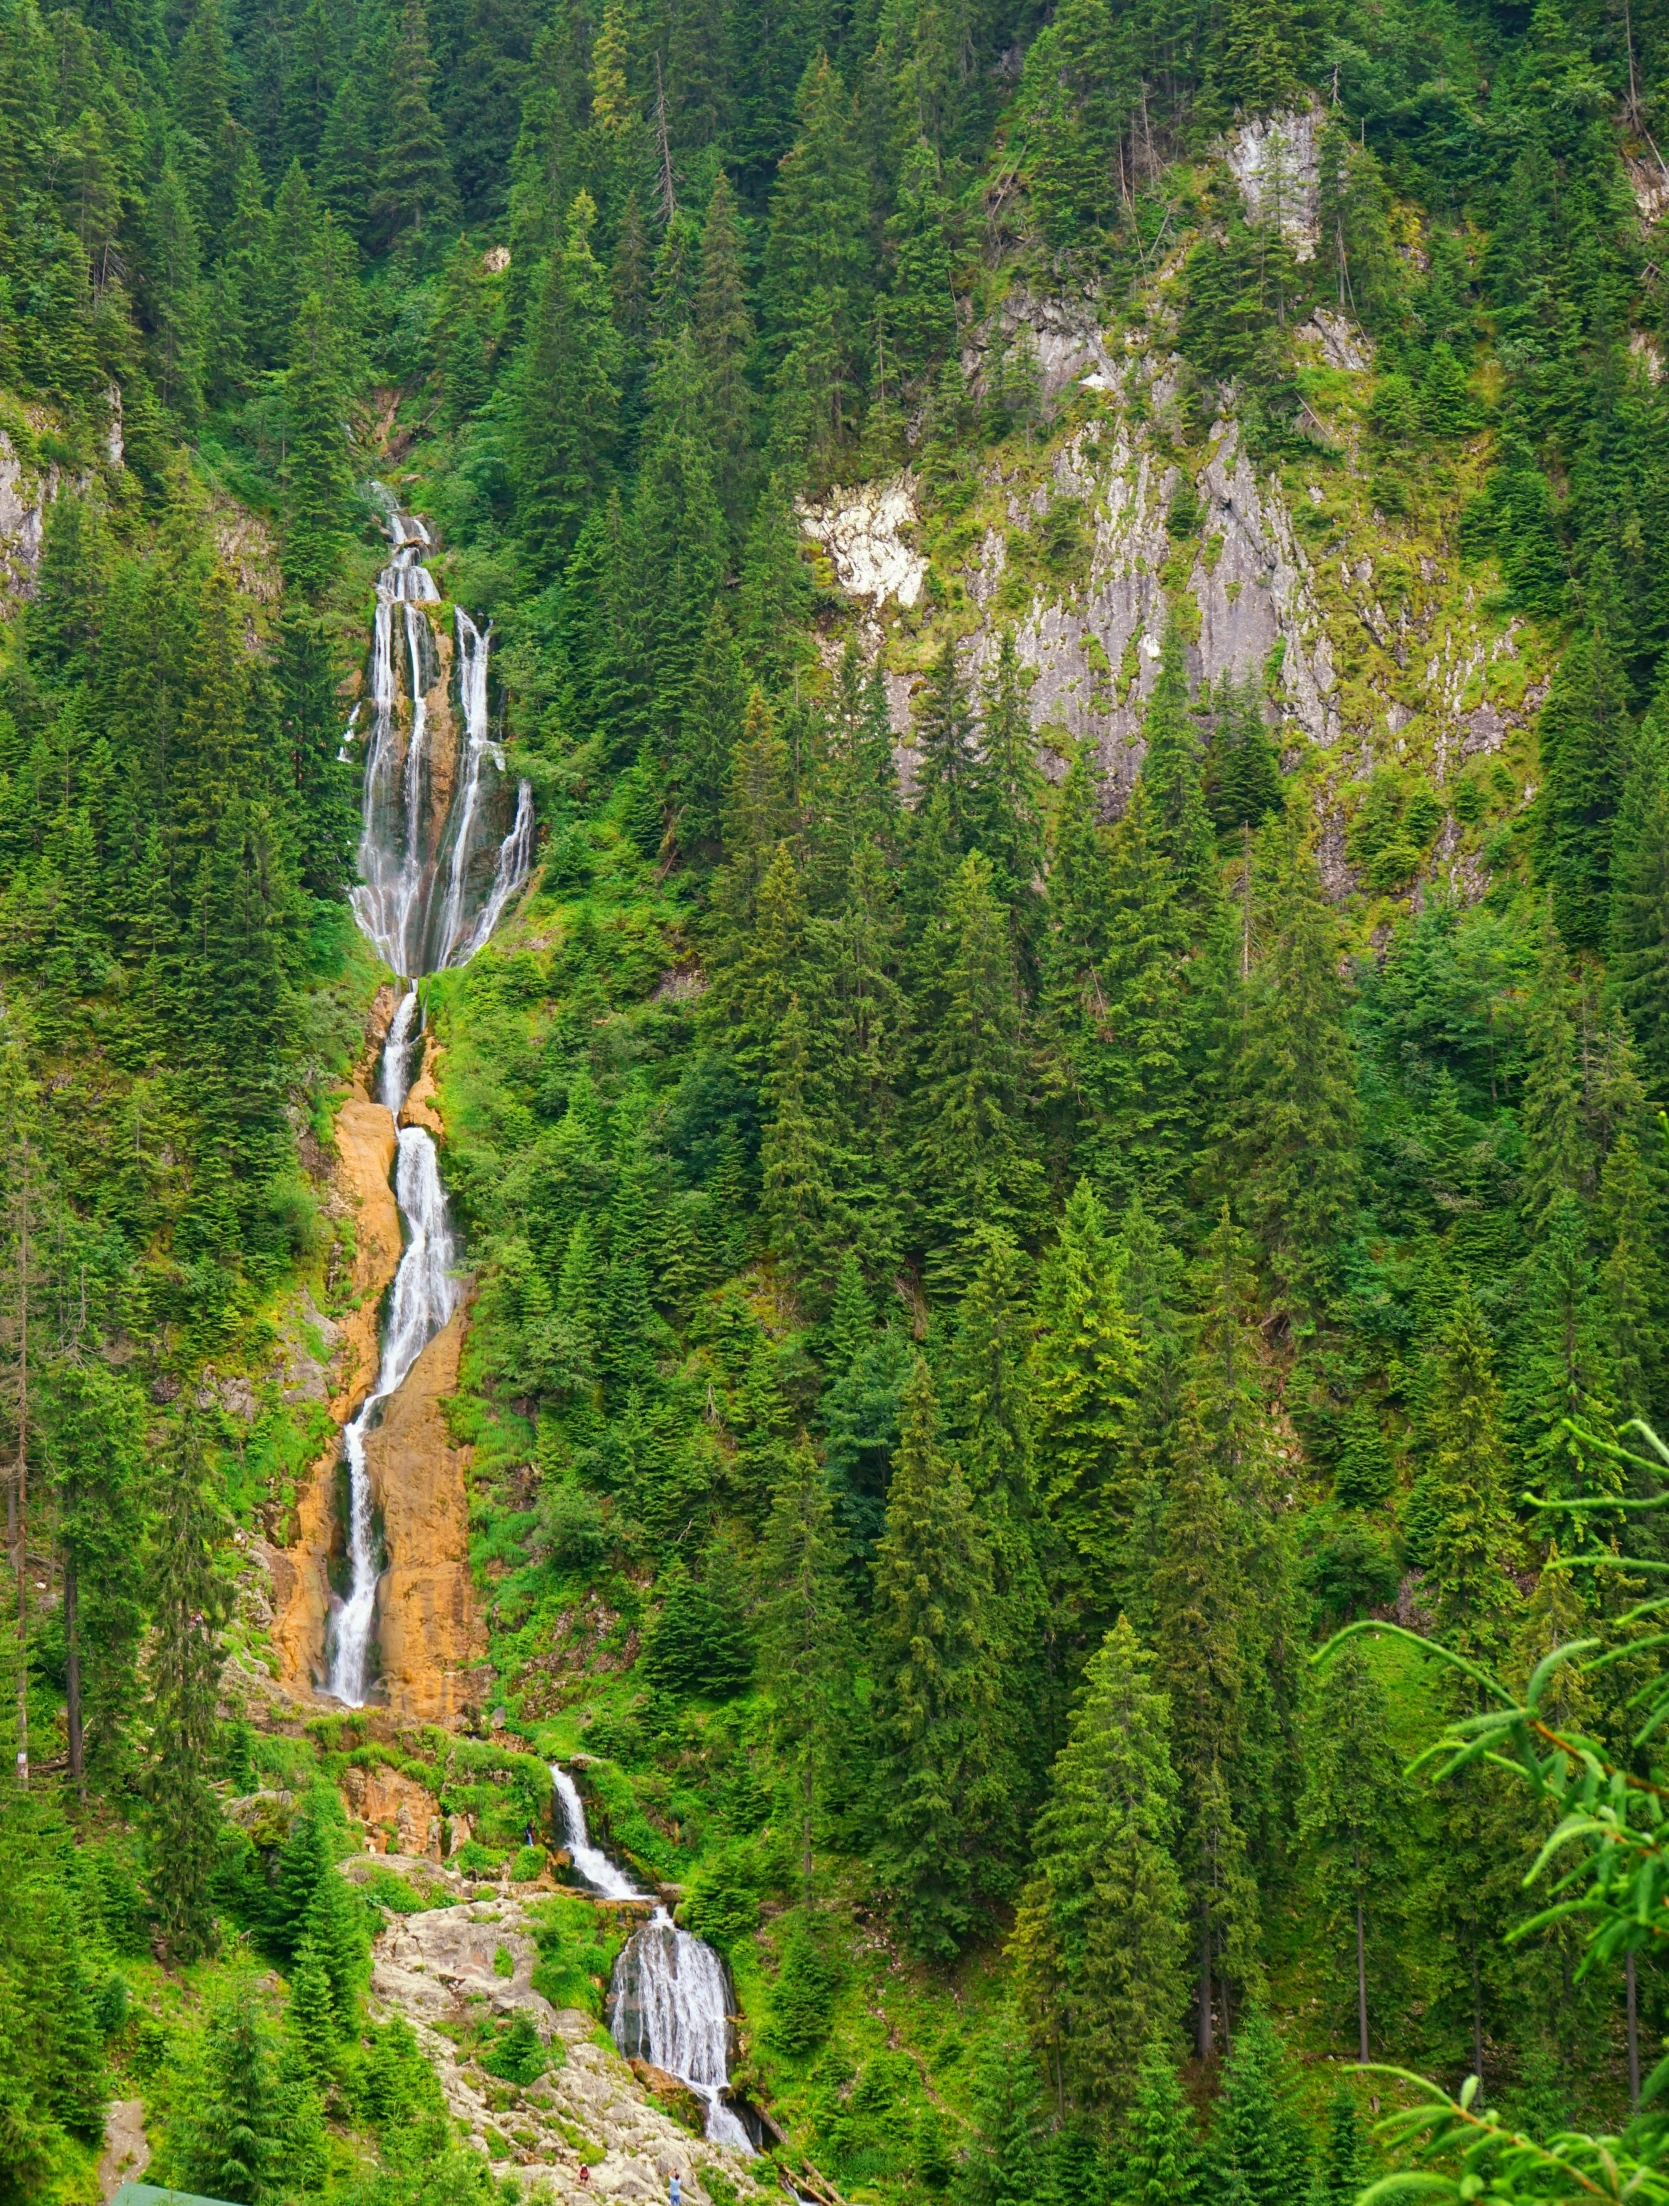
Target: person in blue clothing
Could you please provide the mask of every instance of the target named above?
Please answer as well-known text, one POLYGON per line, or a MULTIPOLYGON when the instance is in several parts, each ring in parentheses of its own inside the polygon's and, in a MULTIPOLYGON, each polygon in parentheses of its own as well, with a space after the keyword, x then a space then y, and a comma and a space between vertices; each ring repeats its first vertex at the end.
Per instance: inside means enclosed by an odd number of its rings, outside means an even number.
POLYGON ((671 2175, 669 2185, 669 2206, 681 2206, 681 2188, 679 2171, 674 2170, 671 2175))

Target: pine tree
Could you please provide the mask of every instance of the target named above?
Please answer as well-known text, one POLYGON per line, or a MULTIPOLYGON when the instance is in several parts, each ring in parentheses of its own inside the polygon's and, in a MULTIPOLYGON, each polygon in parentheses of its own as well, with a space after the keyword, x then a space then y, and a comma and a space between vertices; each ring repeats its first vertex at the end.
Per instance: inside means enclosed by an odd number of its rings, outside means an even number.
POLYGON ((1253 2008, 1236 2032, 1224 2070, 1222 2092, 1214 2111, 1209 2148, 1210 2177, 1220 2197, 1242 2197, 1255 2206, 1295 2206, 1307 2190, 1309 2144, 1292 2103, 1288 2062, 1271 2022, 1262 2008, 1253 2008))
POLYGON ((1537 801, 1536 860, 1539 877, 1548 884, 1559 933, 1572 950, 1598 947, 1605 941, 1610 913, 1612 832, 1632 744, 1627 682, 1603 613, 1574 640, 1562 660, 1537 725, 1543 780, 1537 801))
POLYGON ((1306 1780, 1299 1827, 1317 1862, 1314 1890, 1325 1911, 1333 1941, 1328 1973, 1337 1987, 1353 1982, 1358 2059, 1369 2060, 1370 1975, 1380 2000, 1397 1977, 1404 1925, 1410 1809, 1399 1757, 1391 1741, 1385 1696, 1358 1639, 1349 1642, 1328 1662, 1312 1712, 1304 1752, 1306 1780))
POLYGON ((290 1982, 286 2022, 304 2071, 318 2082, 326 2078, 332 2069, 339 2039, 337 2015, 330 1979, 310 1938, 305 1938, 297 1949, 290 1982))
POLYGON ((285 386, 287 433, 283 565, 287 585, 309 596, 318 596, 332 580, 346 539, 347 504, 352 481, 347 420, 348 393, 341 370, 338 344, 320 297, 309 293, 297 316, 285 386))
POLYGON ((1457 1296, 1437 1346, 1437 1376, 1424 1430, 1430 1465, 1420 1483, 1433 1524, 1428 1578, 1440 1630, 1464 1652, 1489 1657, 1498 1646, 1518 1599, 1507 1567, 1516 1541, 1507 1499, 1508 1464, 1501 1429, 1504 1406, 1487 1327, 1474 1296, 1464 1285, 1457 1296))
POLYGON ((590 245, 597 210, 583 190, 570 209, 566 244, 552 255, 544 273, 527 337, 511 371, 511 451, 519 528, 538 572, 547 576, 558 570, 606 476, 619 401, 620 342, 610 317, 604 276, 590 245))
POLYGON ((1201 2146, 1193 2111, 1182 2089, 1170 2040, 1157 2031, 1144 2049, 1124 2133, 1125 2196, 1131 2206, 1193 2206, 1201 2191, 1201 2146))
POLYGON ((369 205, 384 244, 418 257, 437 249, 456 208, 456 193, 442 129, 429 100, 436 76, 423 0, 401 0, 400 16, 388 52, 387 128, 381 143, 377 169, 377 187, 369 205))
POLYGON ((1002 1885, 1009 1800, 1007 1775, 993 1730, 1000 1703, 997 1652, 990 1640, 991 1562, 961 1471, 939 1451, 937 1403, 926 1366, 918 1360, 907 1388, 882 1541, 876 1557, 873 1637, 876 1759, 874 1860, 903 1935, 921 1953, 950 1957, 973 1931, 982 1899, 1002 1885))
POLYGON ((725 172, 721 168, 708 201, 701 238, 699 279, 692 303, 692 327, 707 380, 707 406, 715 463, 715 482, 734 546, 742 541, 755 485, 751 446, 754 400, 745 374, 756 336, 742 266, 742 242, 735 199, 725 172))
POLYGON ((1664 736, 1661 704, 1649 714, 1638 732, 1617 815, 1611 869, 1610 984, 1629 1019, 1641 1055, 1642 1069, 1656 1099, 1669 1101, 1669 740, 1664 736))
MULTIPOLYGON (((820 1798, 844 1734, 849 1622, 843 1590, 841 1546, 828 1489, 811 1448, 802 1441, 791 1458, 789 1475, 776 1493, 762 1543, 759 1575, 763 1595, 759 1624, 762 1681, 771 1701, 773 1734, 798 1780, 801 1833, 801 1872, 808 1899, 813 1881, 815 1828, 820 1798)), ((851 1280, 843 1274, 851 1308, 851 1280)))
POLYGON ((936 816, 951 851, 960 854, 972 848, 977 766, 973 746, 973 716, 966 689, 959 671, 954 640, 948 638, 934 659, 916 724, 916 800, 919 811, 936 816))
POLYGON ((954 875, 942 922, 943 972, 918 1075, 914 1153, 921 1206, 932 1235, 931 1269, 935 1279, 956 1285, 964 1269, 969 1241, 977 1225, 996 1224, 1024 1234, 1043 1192, 1026 1110, 1026 1065, 1022 1042, 1022 1015, 1012 942, 988 861, 971 852, 954 875))
POLYGON ((1243 988, 1240 1031, 1233 1045, 1232 1091, 1216 1170, 1224 1184, 1235 1186, 1237 1210, 1259 1242, 1281 1305, 1301 1319, 1317 1311, 1329 1293, 1355 1192, 1357 1111, 1354 1066, 1345 1027, 1335 922, 1323 899, 1317 870, 1295 827, 1283 817, 1271 821, 1258 841, 1265 860, 1268 947, 1243 988))
POLYGON ((1123 1303, 1120 1251, 1100 1202, 1087 1181, 1080 1181, 1066 1207, 1056 1244, 1040 1271, 1035 1333, 1027 1377, 1040 1503, 1063 1553, 1057 1564, 1092 1614, 1102 1614, 1121 1583, 1135 1504, 1132 1427, 1141 1356, 1123 1303))
POLYGON ((1057 2065, 1076 2102, 1119 2114, 1129 2105, 1144 2047, 1175 2032, 1184 2000, 1182 1890, 1171 1853, 1177 1834, 1176 1783, 1168 1755, 1168 1705, 1150 1681, 1151 1660, 1122 1616, 1088 1664, 1066 1744, 1056 1759, 1049 1802, 1034 1829, 1031 1878, 1023 1893, 1011 1943, 1021 2002, 1042 2055, 1057 2065))
POLYGON ((188 1413, 166 1466, 149 1583, 156 1640, 150 1667, 151 1751, 146 1783, 157 1852, 151 1890, 162 1934, 171 1951, 187 1960, 213 1949, 215 1929, 209 1888, 217 1853, 221 1814, 207 1774, 213 1763, 219 1671, 218 1634, 228 1612, 226 1589, 213 1565, 222 1521, 206 1490, 209 1467, 201 1424, 188 1413))

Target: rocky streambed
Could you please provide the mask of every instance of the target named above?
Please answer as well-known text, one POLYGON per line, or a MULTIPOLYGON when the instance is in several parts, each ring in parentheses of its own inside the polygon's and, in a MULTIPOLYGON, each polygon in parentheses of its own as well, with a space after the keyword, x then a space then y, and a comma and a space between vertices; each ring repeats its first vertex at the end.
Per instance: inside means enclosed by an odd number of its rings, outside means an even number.
MULTIPOLYGON (((685 2195, 704 2206, 727 2206, 729 2196, 763 2199, 757 2176, 761 2163, 740 2149, 700 2136, 700 2107, 685 2087, 641 2061, 628 2063, 589 2013, 554 2007, 532 1987, 538 1952, 532 1916, 515 1897, 496 1896, 435 1906, 391 1921, 374 1942, 370 2007, 378 2020, 404 2014, 437 2071, 450 2113, 493 2160, 517 2167, 531 2196, 554 2200, 589 2194, 625 2201, 665 2199, 670 2174, 680 2172, 685 2195), (526 2013, 554 2064, 530 2086, 516 2086, 486 2073, 470 2048, 484 2018, 514 2018, 526 2013), (702 2180, 710 2169, 720 2176, 717 2193, 702 2180)), ((378 1868, 410 1873, 437 1900, 444 1875, 425 1862, 386 1855, 353 1857, 342 1869, 356 1883, 378 1868)))

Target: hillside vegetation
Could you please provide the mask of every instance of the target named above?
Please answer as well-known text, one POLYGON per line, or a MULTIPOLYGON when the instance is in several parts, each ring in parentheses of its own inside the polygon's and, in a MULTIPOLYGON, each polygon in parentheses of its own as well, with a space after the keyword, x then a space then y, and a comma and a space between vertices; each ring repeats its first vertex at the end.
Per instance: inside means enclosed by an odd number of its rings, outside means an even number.
MULTIPOLYGON (((408 2019, 368 1994, 371 1935, 436 1898, 416 1872, 337 1873, 377 1835, 496 1891, 551 1882, 549 1761, 578 1757, 595 1829, 729 1963, 744 2033, 732 2076, 802 2178, 866 2206, 1025 2206, 1092 2193, 1139 2206, 1339 2206, 1426 2147, 1376 2123, 1419 2097, 1358 2058, 1478 2090, 1440 2115, 1433 2180, 1471 2198, 1660 2196, 1658 2117, 1630 2113, 1669 2033, 1657 1833, 1661 1454, 1633 1421, 1669 1432, 1669 239, 1669 12, 1596 0, 1010 0, 604 0, 0 0, 0 1448, 8 1499, 0 1838, 0 2201, 92 2201, 108 2102, 142 2100, 155 2177, 228 2201, 473 2206, 538 2194, 514 2113, 546 2053, 478 2014, 460 2039, 501 2126, 461 2122, 408 2019), (449 1435, 468 1455, 474 1714, 450 1730, 329 1707, 284 1667, 274 1592, 317 1520, 342 1552, 335 1432, 361 1234, 334 1131, 389 999, 353 911, 367 657, 391 497, 430 526, 440 602, 491 626, 493 727, 538 805, 533 878, 481 954, 423 983, 442 1167, 473 1283, 449 1435), (1495 1705, 1519 1712, 1459 1769, 1411 1761, 1495 1705), (1531 2138, 1622 2132, 1620 2173, 1591 2147, 1467 2147, 1492 2119, 1531 2138), (1585 1770, 1592 1822, 1524 1888, 1585 1770), (1577 1639, 1606 1659, 1537 1669, 1577 1639)), ((621 1924, 546 1888, 533 1990, 599 2018, 621 1924)))

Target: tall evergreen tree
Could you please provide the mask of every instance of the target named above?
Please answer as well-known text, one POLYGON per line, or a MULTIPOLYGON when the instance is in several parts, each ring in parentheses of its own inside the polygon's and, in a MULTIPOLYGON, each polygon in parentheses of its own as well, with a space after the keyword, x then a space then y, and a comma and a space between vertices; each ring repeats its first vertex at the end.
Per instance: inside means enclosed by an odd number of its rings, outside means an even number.
POLYGON ((438 249, 456 205, 455 187, 442 129, 430 101, 436 75, 423 0, 403 0, 388 50, 387 126, 378 153, 376 187, 369 209, 384 244, 420 256, 438 249))
POLYGON ((605 280, 590 243, 597 209, 583 190, 569 209, 566 243, 550 255, 526 338, 511 371, 511 453, 519 528, 536 571, 547 576, 556 572, 578 536, 588 508, 606 478, 619 399, 620 341, 610 318, 605 280))
POLYGON ((1075 2102, 1115 2117, 1130 2106, 1144 2047, 1175 2032, 1185 1998, 1183 1893, 1171 1853, 1176 1837, 1176 1785, 1168 1756, 1168 1704, 1150 1683, 1151 1660, 1122 1616, 1088 1664, 1066 1744, 1055 1761, 1050 1800, 1034 1831, 1031 1877, 1022 1895, 1010 1950, 1016 1963, 1020 2000, 1044 2060, 1058 2066, 1075 2102))
POLYGON ((208 1776, 213 1764, 219 1669, 218 1637, 229 1608, 224 1584, 213 1565, 221 1517, 207 1490, 210 1471, 200 1420, 188 1414, 166 1467, 150 1576, 151 1610, 156 1636, 150 1668, 151 1755, 145 1783, 157 1842, 151 1893, 163 1936, 172 1952, 187 1960, 213 1949, 215 1927, 209 1887, 216 1861, 220 1813, 208 1776))
POLYGON ((971 1236, 980 1224, 1001 1224, 1024 1233, 1043 1191, 1027 1114, 1027 1068, 1022 1043, 1022 1011, 1012 941, 988 861, 975 851, 963 861, 954 878, 941 924, 943 964, 932 1015, 922 1018, 929 1037, 919 1067, 915 1104, 915 1171, 931 1242, 930 1264, 934 1277, 955 1284, 963 1271, 971 1236))
POLYGON ((939 1451, 937 1402, 925 1364, 918 1360, 906 1390, 898 1449, 887 1505, 886 1530, 876 1557, 874 1626, 875 1862, 907 1942, 922 1953, 950 1957, 971 1934, 984 1903, 1005 1884, 1011 1794, 997 1723, 1000 1700, 997 1650, 990 1637, 991 1561, 962 1472, 939 1451))
POLYGON ((760 1576, 763 1597, 759 1626, 762 1682, 771 1702, 774 1734, 798 1777, 802 1879, 809 1897, 814 1872, 816 1820, 845 1729, 849 1623, 842 1579, 840 1543, 829 1493, 813 1451, 803 1441, 791 1457, 789 1474, 774 1498, 761 1549, 760 1576))
POLYGON ((1280 1303, 1301 1320, 1316 1313, 1332 1289, 1338 1250, 1355 1192, 1357 1108, 1354 1068, 1345 1026, 1335 921, 1324 901, 1315 862, 1285 815, 1269 822, 1258 842, 1265 858, 1266 946, 1229 1017, 1240 1027, 1233 1039, 1231 1083, 1216 1170, 1236 1190, 1236 1208, 1260 1244, 1280 1303))
POLYGON ((1384 1692, 1358 1639, 1350 1641, 1327 1663, 1305 1740, 1306 1789, 1302 1805, 1301 1832, 1317 1858, 1316 1890, 1327 1915, 1332 1941, 1328 1974, 1335 1985, 1353 1987, 1358 2059, 1370 2059, 1370 1983, 1381 1998, 1397 1974, 1406 1913, 1409 1812, 1400 1760, 1391 1740, 1384 1692))

